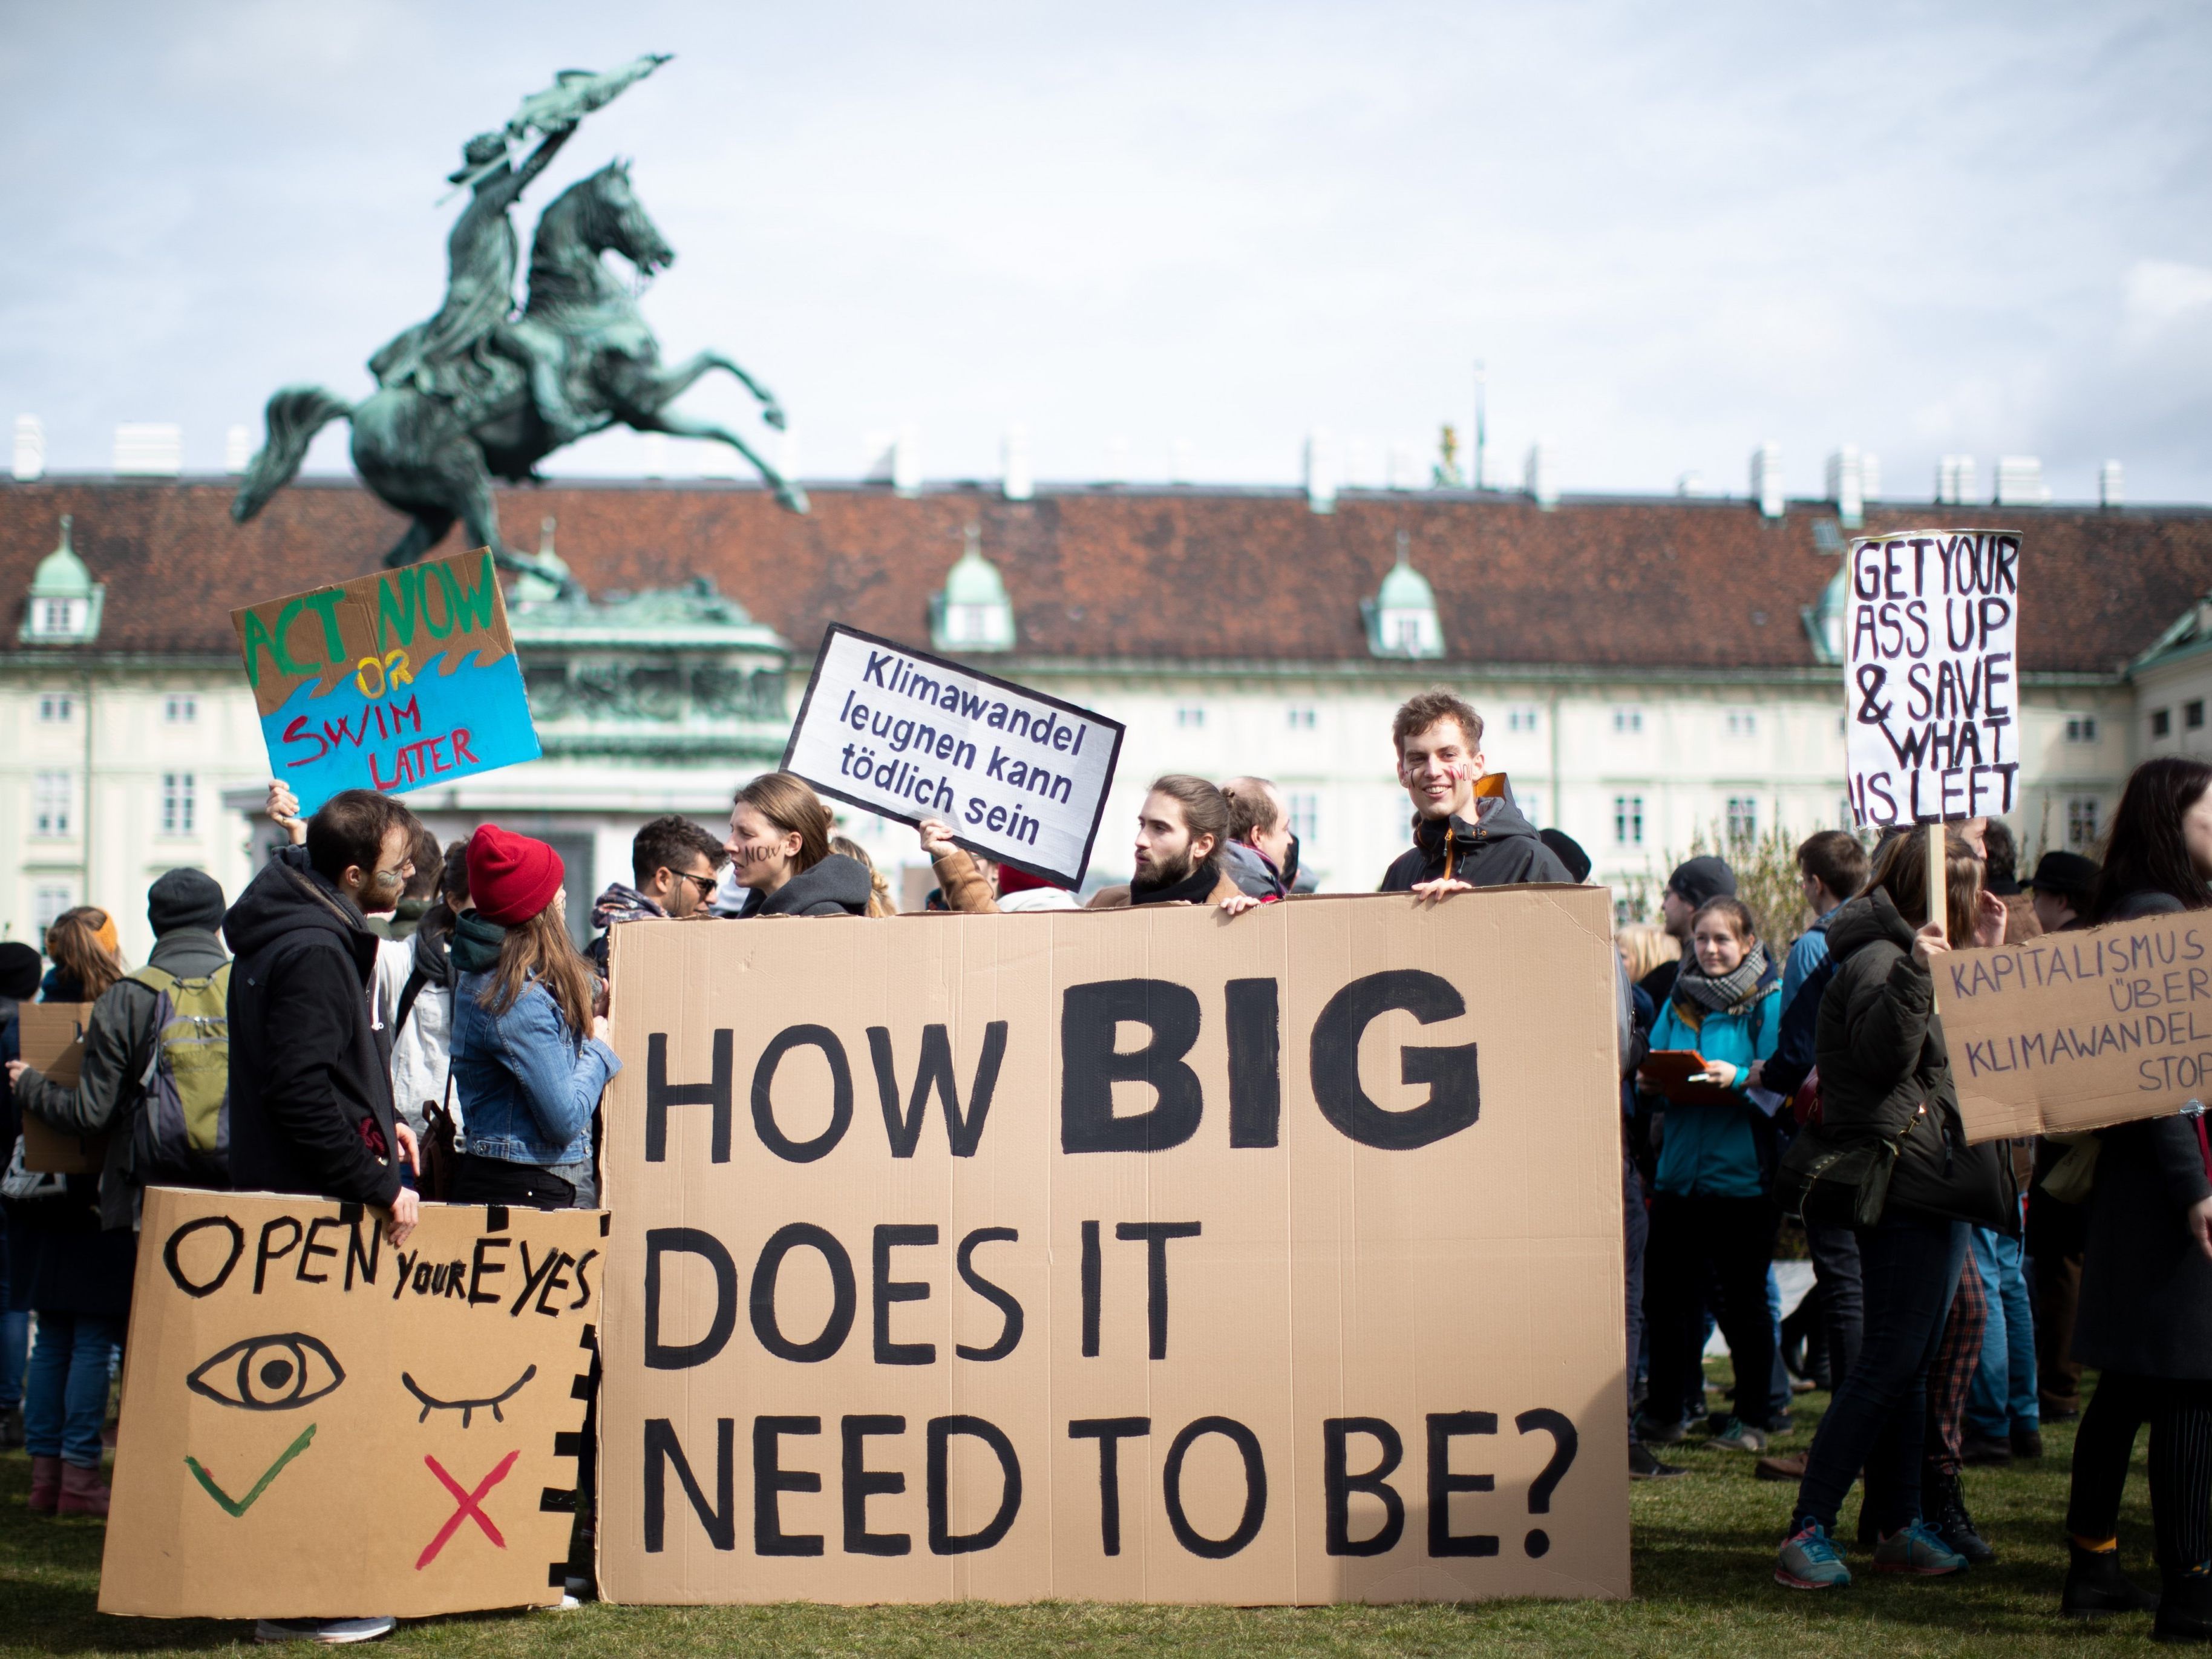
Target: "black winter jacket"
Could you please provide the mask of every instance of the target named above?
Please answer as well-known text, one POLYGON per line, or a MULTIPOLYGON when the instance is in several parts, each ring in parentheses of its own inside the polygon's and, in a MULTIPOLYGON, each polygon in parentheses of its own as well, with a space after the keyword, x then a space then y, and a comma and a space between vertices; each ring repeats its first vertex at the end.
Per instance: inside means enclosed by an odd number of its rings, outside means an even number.
POLYGON ((1455 815, 1444 822, 1415 817, 1413 827, 1414 845, 1393 862, 1382 880, 1380 891, 1406 891, 1417 884, 1450 877, 1479 887, 1526 883, 1572 884, 1572 878, 1515 805, 1503 797, 1478 797, 1474 802, 1475 823, 1455 815))
POLYGON ((832 853, 808 869, 794 876, 763 902, 756 890, 748 893, 740 918, 779 915, 823 916, 865 914, 873 888, 867 870, 853 857, 832 853))
MULTIPOLYGON (((132 1119, 144 1096, 143 1081, 154 1060, 160 1034, 155 1025, 160 994, 144 983, 128 978, 118 981, 94 1003, 87 1021, 80 1080, 73 1089, 27 1069, 19 1085, 18 1103, 23 1111, 67 1133, 109 1137, 99 1186, 102 1225, 107 1229, 128 1229, 137 1225, 137 1195, 143 1182, 131 1174, 132 1119)), ((147 963, 184 979, 208 977, 229 959, 217 934, 198 928, 178 928, 159 938, 147 963)))
POLYGON ((357 908, 308 865, 304 848, 281 848, 229 911, 223 929, 236 954, 229 987, 231 1173, 237 1189, 302 1194, 388 1207, 401 1189, 389 1077, 388 1036, 372 1018, 370 994, 379 942, 357 908))
POLYGON ((1815 1045, 1821 1080, 1823 1132, 1838 1140, 1869 1136, 1902 1144, 1889 1189, 1889 1211, 1971 1222, 2014 1236, 2019 1231, 2017 1182, 2005 1146, 1966 1146, 1942 1029, 1934 1009, 1934 981, 1911 955, 1914 933, 1887 893, 1877 890, 1837 909, 1826 932, 1836 973, 1820 1004, 1815 1045))
MULTIPOLYGON (((2212 1194, 2203 1149, 2191 1119, 2179 1115, 2122 1124, 2102 1131, 2094 1186, 2089 1199, 2080 1306, 2071 1352, 2087 1364, 2168 1379, 2212 1380, 2212 1263, 2197 1247, 2187 1224, 2188 1209, 2212 1194)), ((2164 892, 2141 892, 2122 898, 2106 920, 2118 921, 2182 911, 2180 901, 2164 892)))

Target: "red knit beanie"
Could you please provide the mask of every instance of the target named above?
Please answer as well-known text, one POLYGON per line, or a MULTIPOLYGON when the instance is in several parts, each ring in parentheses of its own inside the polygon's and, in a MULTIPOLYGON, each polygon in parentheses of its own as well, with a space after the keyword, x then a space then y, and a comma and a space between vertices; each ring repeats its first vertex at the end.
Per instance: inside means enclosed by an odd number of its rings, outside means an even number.
POLYGON ((560 855, 546 842, 503 830, 494 823, 481 824, 471 838, 466 856, 470 898, 478 913, 491 922, 514 927, 529 921, 547 908, 562 888, 565 872, 560 855))
POLYGON ((1049 889, 1065 890, 1059 884, 1026 872, 1009 864, 1000 866, 998 890, 1002 896, 1025 891, 1049 889))

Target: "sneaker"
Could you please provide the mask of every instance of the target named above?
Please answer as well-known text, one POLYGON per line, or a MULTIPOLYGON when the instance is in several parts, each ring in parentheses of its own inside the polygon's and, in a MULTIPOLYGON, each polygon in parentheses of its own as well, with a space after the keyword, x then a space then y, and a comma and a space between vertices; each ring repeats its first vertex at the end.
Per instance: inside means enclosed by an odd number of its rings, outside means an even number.
POLYGON ((1767 1444, 1766 1431, 1741 1423, 1740 1419, 1731 1418, 1707 1442, 1708 1447, 1761 1454, 1765 1451, 1767 1444))
POLYGON ((1851 1583, 1851 1575, 1824 1526, 1809 1521, 1782 1544, 1774 1576, 1776 1583, 1790 1589, 1809 1590, 1845 1588, 1851 1583))
POLYGON ((1953 1549, 1923 1522, 1916 1521, 1878 1542, 1875 1551, 1875 1564, 1878 1571, 1933 1577, 1951 1575, 1967 1570, 1967 1559, 1953 1549))
POLYGON ((1688 1471, 1681 1467, 1665 1464, 1640 1441, 1632 1438, 1629 1452, 1629 1472, 1632 1479, 1636 1480, 1673 1478, 1686 1474, 1688 1471))
POLYGON ((258 1620, 255 1628, 255 1641, 264 1644, 290 1641, 306 1641, 326 1644, 342 1644, 377 1640, 393 1632, 397 1620, 390 1617, 310 1620, 258 1620))
POLYGON ((1656 1423, 1641 1419, 1635 1426, 1633 1438, 1648 1445, 1672 1445, 1680 1443, 1688 1437, 1687 1422, 1679 1420, 1665 1423, 1656 1423))
POLYGON ((2010 1449, 2014 1458, 2027 1461, 2039 1461, 2045 1455, 2043 1442, 2039 1428, 2014 1428, 2010 1436, 2010 1449))
POLYGON ((1802 1481, 1806 1474, 1807 1461, 1803 1455, 1790 1457, 1761 1456, 1754 1466, 1754 1477, 1763 1480, 1796 1483, 1802 1481))
POLYGON ((2013 1460, 2014 1448, 2009 1440, 1983 1437, 1969 1437, 1963 1442, 1961 1455, 1963 1462, 1969 1466, 1999 1467, 2009 1464, 2013 1460))

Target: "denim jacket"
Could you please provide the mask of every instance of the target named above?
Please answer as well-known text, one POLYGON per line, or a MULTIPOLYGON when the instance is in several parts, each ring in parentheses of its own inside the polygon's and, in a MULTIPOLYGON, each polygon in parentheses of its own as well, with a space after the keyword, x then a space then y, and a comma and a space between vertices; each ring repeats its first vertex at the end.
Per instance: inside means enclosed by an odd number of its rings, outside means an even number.
POLYGON ((495 1015, 478 1000, 493 977, 488 973, 459 973, 454 992, 451 1060, 454 1087, 459 1101, 465 1152, 506 1161, 549 1166, 586 1161, 592 1157, 591 1127, 594 1109, 608 1080, 622 1067, 612 1049, 596 1039, 577 1040, 550 994, 532 981, 506 1012, 495 1015))

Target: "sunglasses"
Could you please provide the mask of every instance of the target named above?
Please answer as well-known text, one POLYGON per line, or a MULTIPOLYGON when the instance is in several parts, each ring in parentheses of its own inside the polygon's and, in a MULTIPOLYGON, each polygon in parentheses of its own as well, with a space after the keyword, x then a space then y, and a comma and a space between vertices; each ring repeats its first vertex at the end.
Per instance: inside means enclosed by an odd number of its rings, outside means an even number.
POLYGON ((672 872, 678 879, 692 884, 702 901, 712 898, 719 887, 719 876, 713 874, 702 876, 672 872))

